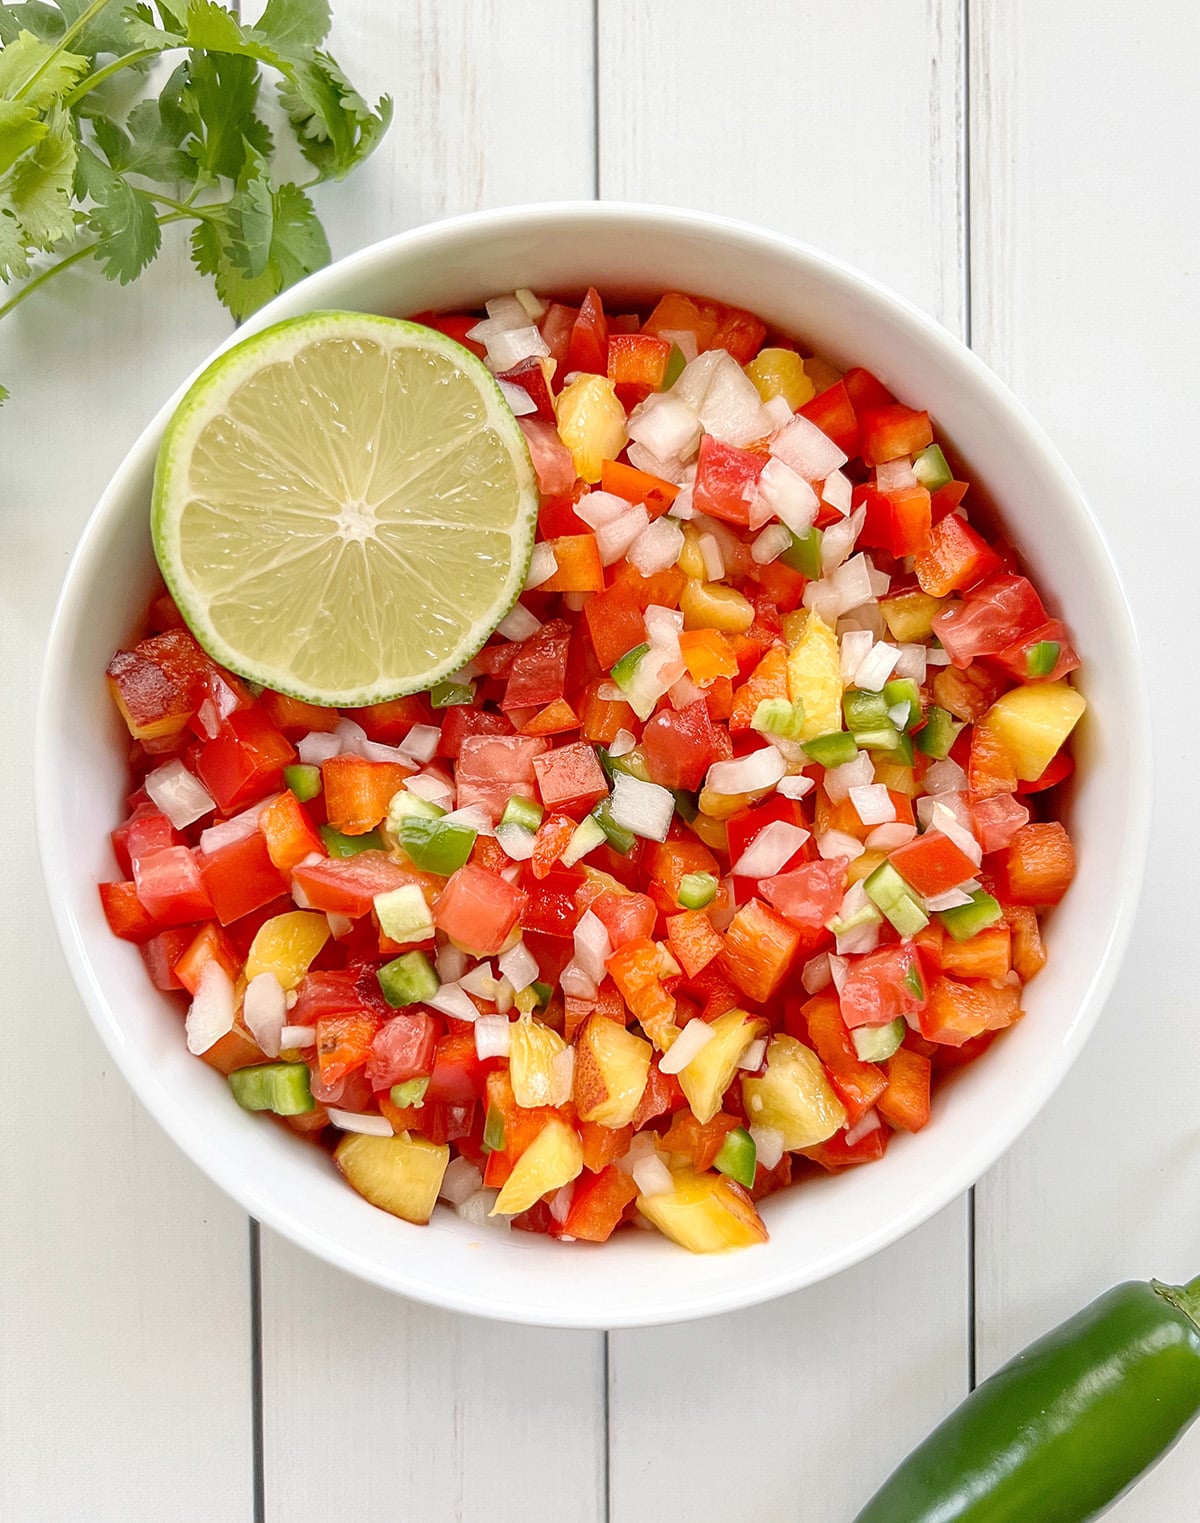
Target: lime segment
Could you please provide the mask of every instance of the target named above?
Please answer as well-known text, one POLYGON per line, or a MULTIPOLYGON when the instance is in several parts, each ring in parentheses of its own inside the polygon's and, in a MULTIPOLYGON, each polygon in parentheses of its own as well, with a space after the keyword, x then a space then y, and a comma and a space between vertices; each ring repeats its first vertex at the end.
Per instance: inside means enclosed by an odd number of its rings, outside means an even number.
POLYGON ((444 335, 409 322, 355 313, 324 312, 277 324, 221 355, 193 384, 169 425, 157 460, 152 517, 154 548, 167 583, 196 638, 217 661, 250 680, 320 705, 357 706, 428 688, 467 662, 511 607, 524 583, 536 526, 538 492, 525 439, 492 376, 478 359, 444 335))

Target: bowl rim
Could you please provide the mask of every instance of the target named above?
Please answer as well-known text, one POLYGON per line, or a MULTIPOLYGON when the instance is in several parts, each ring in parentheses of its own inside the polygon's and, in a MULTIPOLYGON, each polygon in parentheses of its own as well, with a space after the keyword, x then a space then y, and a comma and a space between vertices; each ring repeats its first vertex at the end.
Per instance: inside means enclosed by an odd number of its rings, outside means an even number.
POLYGON ((55 929, 75 985, 106 1048, 142 1104, 187 1158, 255 1219, 320 1258, 373 1284, 449 1311, 538 1326, 587 1329, 666 1325, 748 1307, 828 1279, 904 1237, 970 1188, 1015 1143, 1053 1094, 1087 1042, 1109 994, 1132 932, 1149 846, 1152 771, 1149 708, 1135 620, 1105 535, 1071 471, 1041 426, 1011 390, 969 347, 914 303, 861 270, 805 242, 743 220, 647 203, 567 200, 521 204, 441 219, 379 240, 317 271, 273 300, 221 343, 172 392, 135 439, 94 506, 70 558, 46 638, 35 723, 35 810, 39 858, 55 929), (68 905, 69 858, 57 826, 53 724, 57 695, 64 691, 77 588, 86 583, 94 548, 129 492, 129 480, 151 463, 167 420, 196 376, 218 355, 273 322, 321 307, 325 285, 366 277, 455 235, 537 231, 538 225, 565 220, 624 225, 633 219, 675 232, 724 235, 799 261, 869 302, 886 306, 954 368, 967 371, 986 404, 1008 413, 1037 454, 1037 473, 1053 485, 1058 501, 1072 504, 1072 529, 1086 539, 1105 576, 1104 603, 1121 616, 1118 643, 1123 653, 1125 721, 1134 735, 1122 858, 1122 888, 1108 936, 1066 1035, 987 1134, 987 1146, 967 1149, 930 1178, 929 1184, 880 1225, 813 1263, 770 1274, 755 1273, 748 1262, 745 1281, 711 1290, 701 1287, 676 1308, 632 1304, 597 1315, 580 1306, 533 1306, 494 1294, 468 1294, 406 1272, 404 1264, 370 1261, 277 1204, 176 1108, 165 1089, 141 1082, 146 1061, 125 1038, 89 958, 83 933, 68 905))

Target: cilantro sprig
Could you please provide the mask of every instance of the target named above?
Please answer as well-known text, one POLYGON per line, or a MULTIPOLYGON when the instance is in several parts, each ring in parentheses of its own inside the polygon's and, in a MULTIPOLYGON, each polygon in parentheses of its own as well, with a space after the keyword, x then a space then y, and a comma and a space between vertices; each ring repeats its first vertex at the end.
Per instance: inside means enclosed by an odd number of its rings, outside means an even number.
POLYGON ((28 0, 0 6, 0 286, 18 286, 0 306, 0 320, 52 277, 83 260, 94 259, 106 277, 127 285, 158 255, 165 226, 191 222, 191 257, 199 273, 212 277, 220 300, 239 321, 330 258, 328 243, 308 192, 321 181, 342 178, 371 154, 391 121, 391 99, 368 105, 323 46, 331 24, 328 0, 269 0, 255 25, 245 24, 216 0, 160 0, 130 5, 114 0, 28 0), (263 69, 274 74, 281 120, 312 172, 301 184, 281 177, 274 134, 262 114, 263 69), (147 92, 144 75, 151 62, 175 51, 184 55, 156 95, 147 92), (138 84, 131 103, 130 70, 138 84))

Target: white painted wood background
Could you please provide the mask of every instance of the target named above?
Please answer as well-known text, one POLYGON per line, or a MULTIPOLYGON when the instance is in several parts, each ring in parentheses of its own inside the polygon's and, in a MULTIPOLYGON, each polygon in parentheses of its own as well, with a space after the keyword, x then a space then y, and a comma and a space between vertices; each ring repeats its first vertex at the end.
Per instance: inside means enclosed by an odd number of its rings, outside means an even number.
MULTIPOLYGON (((61 965, 40 886, 31 816, 30 725, 45 632, 68 553, 109 474, 158 403, 229 329, 177 242, 131 291, 73 272, 0 328, 0 375, 15 393, 0 415, 0 791, 7 819, 0 859, 0 1153, 0 1519, 12 1523, 279 1523, 297 1516, 369 1523, 632 1523, 657 1516, 764 1523, 844 1523, 911 1444, 984 1373, 1118 1278, 1200 1272, 1200 1149, 1194 947, 1195 726, 1188 723, 1197 552, 1193 467, 1200 388, 1195 165, 1200 139, 1200 12, 1182 0, 1134 9, 1122 0, 841 0, 335 0, 334 49, 353 77, 397 96, 397 123, 367 169, 320 200, 336 255, 413 224, 482 206, 593 195, 686 205, 755 219, 834 251, 898 288, 972 343, 1039 415, 1076 469, 1116 552, 1142 633, 1151 689, 1159 712, 1156 831, 1141 915, 1124 973, 1091 1046, 1041 1118, 973 1193, 890 1251, 827 1284, 755 1310, 679 1328, 605 1335, 508 1328, 427 1310, 364 1287, 250 1225, 163 1137, 110 1066, 61 965)), ((1194 1519, 1200 1483, 1200 1431, 1111 1514, 1122 1523, 1194 1519)))

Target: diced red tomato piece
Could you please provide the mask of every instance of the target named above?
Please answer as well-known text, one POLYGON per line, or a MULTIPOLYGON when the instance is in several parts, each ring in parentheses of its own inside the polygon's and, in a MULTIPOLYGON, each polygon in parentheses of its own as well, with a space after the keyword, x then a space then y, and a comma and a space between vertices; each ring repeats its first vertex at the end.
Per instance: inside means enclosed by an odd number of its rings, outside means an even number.
POLYGON ((946 836, 935 830, 931 830, 906 845, 895 849, 890 856, 891 864, 921 897, 933 898, 974 877, 978 869, 977 864, 946 836))
POLYGON ((915 571, 922 590, 931 596, 944 597, 954 591, 967 589, 1000 569, 1000 559, 983 538, 959 516, 952 513, 933 525, 927 548, 916 556, 915 571))
POLYGON ((546 373, 546 368, 541 357, 530 356, 497 377, 524 390, 536 407, 537 416, 553 424, 556 417, 551 386, 546 373))
POLYGON ((486 347, 477 341, 466 337, 471 329, 477 325, 479 318, 468 314, 440 313, 425 311, 413 317, 412 321, 434 329, 453 339, 481 359, 486 358, 486 347))
POLYGON ((138 897, 135 882, 102 882, 99 886, 101 902, 110 929, 116 937, 137 943, 143 942, 154 936, 158 928, 157 923, 138 897))
POLYGON ((651 781, 673 790, 695 791, 700 788, 709 766, 725 753, 702 697, 680 710, 663 709, 649 719, 643 729, 640 743, 651 781))
POLYGON ((1029 810, 1010 793, 981 798, 973 798, 970 803, 973 824, 984 854, 1001 850, 1009 845, 1017 832, 1030 819, 1029 810))
POLYGON ((183 955, 193 939, 191 929, 178 927, 162 931, 151 939, 139 945, 138 949, 154 987, 164 992, 169 992, 182 989, 184 985, 174 971, 178 959, 183 955))
POLYGON ((799 409, 800 414, 816 425, 827 437, 847 454, 853 457, 859 453, 859 422, 844 379, 819 393, 799 409))
POLYGON ((432 1075, 439 1032, 437 1023, 425 1010, 405 1010, 389 1020, 375 1033, 365 1068, 366 1077, 374 1090, 386 1089, 420 1076, 432 1075))
POLYGON ((804 934, 803 946, 814 949, 828 936, 825 927, 838 911, 845 889, 848 858, 838 858, 806 862, 784 873, 761 881, 758 889, 769 904, 804 934))
POLYGON ((434 907, 434 923, 457 945, 478 956, 491 956, 501 951, 520 917, 527 898, 521 890, 498 875, 469 862, 451 876, 434 907))
POLYGON ((550 352, 550 356, 556 363, 555 378, 557 389, 561 389, 563 379, 568 372, 568 352, 575 323, 579 309, 552 301, 539 325, 539 331, 550 352))
POLYGON ((624 894, 605 892, 593 899, 589 907, 605 926, 611 946, 615 950, 631 941, 652 936, 657 919, 658 911, 652 900, 640 893, 624 894))
POLYGON ((624 654, 646 641, 646 633, 642 609, 629 582, 618 580, 604 592, 589 600, 584 606, 584 617, 597 660, 606 671, 610 670, 624 654))
POLYGON ((471 736, 513 735, 513 725, 505 715, 479 709, 469 704, 452 705, 444 711, 437 751, 438 756, 456 759, 460 756, 464 741, 471 736))
POLYGON ((942 609, 933 619, 933 629, 956 666, 966 667, 979 656, 997 656, 1023 635, 1045 623, 1046 615, 1040 597, 1026 577, 998 573, 979 583, 959 602, 942 609))
POLYGON ((693 490, 693 502, 696 510, 745 528, 749 524, 750 505, 758 478, 769 458, 765 453, 753 452, 722 443, 710 434, 705 434, 701 441, 693 490))
POLYGON ((287 883, 272 861, 264 835, 256 831, 211 853, 199 853, 199 871, 217 917, 224 926, 268 903, 287 891, 287 883))
POLYGON ((133 868, 137 897, 158 927, 178 926, 211 918, 213 903, 195 855, 187 846, 170 846, 140 857, 134 861, 133 868))
POLYGON ((521 879, 526 901, 520 912, 522 930, 555 937, 571 937, 582 913, 575 899, 584 875, 576 868, 570 869, 554 867, 539 881, 531 873, 521 879))
POLYGON ((148 801, 138 805, 127 819, 110 834, 113 850, 122 872, 131 876, 133 861, 169 846, 183 844, 183 837, 171 824, 167 816, 148 801))
POLYGON ((589 288, 573 326, 566 362, 566 372, 583 372, 600 375, 607 374, 608 326, 602 300, 595 288, 589 288))
POLYGON ((462 742, 455 774, 458 806, 478 805, 487 810, 493 820, 497 820, 511 797, 537 798, 537 782, 533 761, 548 749, 545 738, 515 736, 466 736, 462 742))
POLYGON ((554 423, 535 416, 526 416, 516 419, 530 452, 540 492, 548 496, 562 496, 570 493, 576 482, 576 472, 573 456, 561 439, 554 423))
POLYGON ((369 913, 375 896, 403 886, 413 880, 413 875, 394 862, 383 852, 364 851, 344 859, 331 859, 317 863, 299 864, 293 869, 293 880, 313 908, 328 913, 336 913, 358 918, 369 913))
POLYGON ((848 1028, 884 1025, 899 1017, 919 1011, 927 998, 918 951, 911 943, 884 947, 851 961, 839 997, 842 1017, 848 1028))
POLYGON ((282 769, 296 759, 296 751, 291 743, 276 727, 262 709, 237 710, 224 720, 216 736, 201 747, 196 760, 196 771, 223 813, 233 814, 282 786, 282 769))
POLYGON ((607 781, 593 746, 581 741, 544 752, 534 757, 532 763, 542 801, 547 808, 576 813, 585 812, 608 795, 607 781))
POLYGON ((1022 682, 1044 682, 1057 681, 1079 667, 1080 659, 1072 646, 1065 626, 1060 620, 1050 619, 1023 634, 997 654, 997 662, 1022 682), (1035 675, 1029 670, 1029 659, 1034 647, 1051 642, 1059 647, 1057 657, 1050 669, 1035 675))
POLYGON ((541 708, 564 697, 567 660, 571 634, 570 626, 564 620, 551 620, 523 642, 511 669, 502 708, 506 710, 525 708, 541 708))

